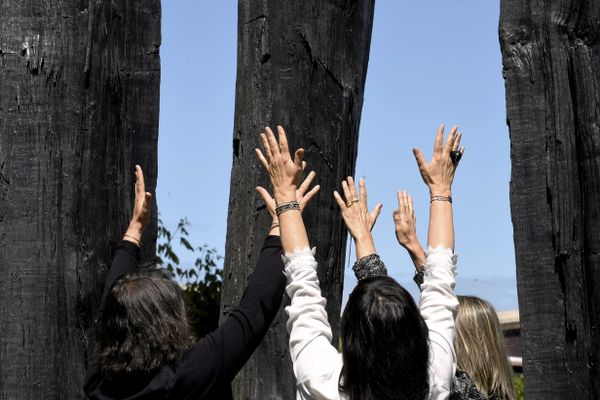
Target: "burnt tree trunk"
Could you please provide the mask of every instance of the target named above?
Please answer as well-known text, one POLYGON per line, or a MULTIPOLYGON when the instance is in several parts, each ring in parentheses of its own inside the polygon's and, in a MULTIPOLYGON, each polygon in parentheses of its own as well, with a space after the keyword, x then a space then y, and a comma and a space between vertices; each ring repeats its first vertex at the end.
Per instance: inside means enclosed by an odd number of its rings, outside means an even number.
MULTIPOLYGON (((316 1, 240 0, 238 12, 238 58, 233 156, 222 304, 223 315, 236 305, 244 290, 248 276, 252 270, 270 222, 254 189, 257 184, 268 185, 266 176, 257 162, 253 149, 259 145, 258 134, 267 126, 282 125, 286 128, 292 149, 304 147, 309 170, 316 170, 322 191, 304 214, 311 244, 317 247, 318 272, 323 294, 327 299, 327 311, 334 333, 333 344, 337 346, 343 281, 346 232, 332 194, 343 178, 354 173, 357 152, 358 134, 370 45, 375 0, 353 1, 316 1)), ((238 376, 234 388, 237 399, 294 399, 295 385, 288 350, 288 338, 285 328, 287 317, 282 309, 267 336, 251 360, 238 376)))
MULTIPOLYGON (((111 253, 126 227, 130 216, 134 182, 133 167, 137 162, 145 168, 149 189, 154 190, 157 173, 157 142, 160 66, 160 0, 131 1, 18 0, 0 2, 0 399, 83 399, 82 386, 85 370, 92 356, 93 329, 104 277, 110 262, 111 253)), ((144 255, 146 260, 155 255, 156 223, 154 219, 144 240, 144 255)))
POLYGON ((521 322, 524 345, 524 367, 527 399, 599 399, 600 393, 600 111, 600 2, 593 0, 501 0, 500 36, 504 63, 508 123, 510 128, 512 169, 510 193, 516 255, 521 322))

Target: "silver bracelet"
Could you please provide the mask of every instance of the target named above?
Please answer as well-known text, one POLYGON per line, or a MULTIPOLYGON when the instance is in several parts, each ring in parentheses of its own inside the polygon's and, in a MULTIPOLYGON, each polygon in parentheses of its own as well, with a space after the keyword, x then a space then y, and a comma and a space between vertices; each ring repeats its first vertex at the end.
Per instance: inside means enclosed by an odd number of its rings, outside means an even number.
POLYGON ((358 281, 371 278, 378 278, 387 276, 387 270, 384 264, 380 258, 377 254, 372 254, 361 258, 356 261, 353 267, 353 270, 358 281))

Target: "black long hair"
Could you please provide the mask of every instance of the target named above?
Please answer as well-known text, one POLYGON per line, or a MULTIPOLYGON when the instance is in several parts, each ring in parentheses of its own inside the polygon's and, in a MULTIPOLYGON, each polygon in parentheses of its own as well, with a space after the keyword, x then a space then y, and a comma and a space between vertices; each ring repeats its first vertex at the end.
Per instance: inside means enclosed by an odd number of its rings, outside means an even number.
POLYGON ((107 377, 118 377, 129 373, 136 374, 150 372, 176 359, 189 349, 195 340, 191 333, 187 317, 185 304, 181 289, 166 270, 150 269, 126 275, 118 280, 108 294, 104 309, 97 321, 96 336, 96 355, 99 367, 107 377))
POLYGON ((429 393, 428 370, 429 355, 428 336, 428 329, 414 301, 408 292, 392 278, 385 277, 361 280, 350 295, 341 320, 343 367, 340 379, 340 389, 352 400, 372 400, 403 399, 417 400, 426 399, 429 393))

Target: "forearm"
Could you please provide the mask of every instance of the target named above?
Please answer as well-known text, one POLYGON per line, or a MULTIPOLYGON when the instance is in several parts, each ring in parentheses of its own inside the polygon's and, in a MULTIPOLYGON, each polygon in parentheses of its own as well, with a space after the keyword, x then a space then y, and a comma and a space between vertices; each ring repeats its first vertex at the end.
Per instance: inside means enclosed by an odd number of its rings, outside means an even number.
POLYGON ((142 224, 138 221, 132 220, 129 225, 122 239, 123 240, 133 243, 139 247, 141 243, 141 239, 143 232, 144 228, 142 224))
POLYGON ((426 255, 425 251, 418 240, 415 239, 414 243, 410 243, 403 246, 408 253, 417 271, 423 271, 424 267, 426 263, 426 255))
POLYGON ((224 351, 223 370, 225 375, 229 378, 233 378, 250 357, 263 338, 277 313, 281 304, 285 283, 285 277, 283 273, 283 262, 281 258, 281 252, 280 239, 275 236, 269 236, 265 242, 253 273, 249 281, 243 297, 239 304, 229 315, 225 322, 211 335, 228 351, 224 351))
POLYGON ((357 259, 360 259, 367 256, 372 254, 376 254, 376 249, 374 244, 373 237, 369 231, 362 236, 354 238, 356 251, 356 255, 357 259))
POLYGON ((299 390, 303 391, 313 397, 326 398, 339 398, 338 390, 339 374, 341 367, 341 358, 336 349, 331 343, 332 333, 325 309, 326 300, 322 296, 316 270, 317 264, 310 250, 306 250, 292 254, 286 258, 287 293, 291 300, 290 305, 285 309, 289 317, 286 325, 289 335, 289 349, 299 390), (324 393, 333 393, 333 396, 324 396, 324 393))
MULTIPOLYGON (((428 235, 428 244, 434 248, 440 246, 444 248, 448 248, 454 251, 455 241, 454 232, 452 203, 450 201, 440 200, 430 201, 430 215, 428 235)), ((437 191, 431 190, 431 196, 443 196, 448 197, 452 195, 448 188, 447 190, 439 190, 437 191)))
MULTIPOLYGON (((289 210, 282 213, 278 216, 279 220, 279 228, 281 236, 282 250, 283 248, 284 253, 291 253, 297 250, 301 250, 309 247, 308 237, 300 210, 289 210)), ((296 201, 296 196, 295 189, 287 191, 275 191, 275 199, 278 204, 294 201, 296 201)))

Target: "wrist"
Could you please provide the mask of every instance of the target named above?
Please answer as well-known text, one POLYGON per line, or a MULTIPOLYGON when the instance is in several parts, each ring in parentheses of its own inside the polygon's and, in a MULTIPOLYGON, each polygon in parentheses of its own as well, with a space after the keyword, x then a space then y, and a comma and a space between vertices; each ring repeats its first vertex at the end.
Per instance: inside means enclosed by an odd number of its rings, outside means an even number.
POLYGON ((430 195, 430 197, 437 196, 451 197, 452 195, 451 188, 447 187, 435 187, 431 186, 433 187, 429 187, 430 195))
POLYGON ((278 205, 285 202, 296 201, 296 191, 295 186, 294 188, 282 189, 277 190, 276 188, 274 191, 274 198, 277 205, 278 205))
POLYGON ((421 247, 417 239, 415 237, 414 239, 410 239, 409 241, 399 244, 403 247, 410 253, 415 253, 421 247))
POLYGON ((139 221, 135 220, 131 220, 127 229, 126 233, 129 234, 134 235, 138 234, 140 238, 144 230, 144 225, 139 221))
POLYGON ((368 230, 361 230, 363 231, 355 232, 351 232, 351 234, 355 242, 359 242, 372 241, 372 233, 368 230))
POLYGON ((356 256, 358 260, 366 256, 377 253, 372 236, 368 235, 363 237, 360 239, 355 238, 356 256))

